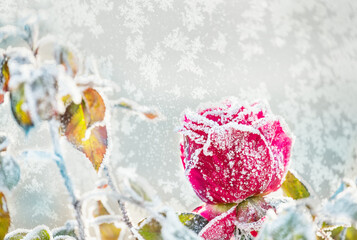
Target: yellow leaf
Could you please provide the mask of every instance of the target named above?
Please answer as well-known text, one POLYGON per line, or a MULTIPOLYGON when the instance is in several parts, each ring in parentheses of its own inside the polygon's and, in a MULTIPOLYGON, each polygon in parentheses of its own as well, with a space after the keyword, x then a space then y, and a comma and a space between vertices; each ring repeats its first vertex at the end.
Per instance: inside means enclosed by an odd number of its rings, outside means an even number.
MULTIPOLYGON (((101 236, 101 240, 116 240, 118 239, 120 235, 121 229, 116 227, 114 223, 104 223, 99 225, 99 228, 101 236)), ((97 208, 93 214, 94 217, 109 215, 109 213, 102 203, 101 201, 97 201, 97 208)))
POLYGON ((22 83, 18 88, 12 91, 11 91, 10 95, 11 107, 13 115, 18 124, 23 128, 24 128, 25 132, 29 132, 28 131, 32 126, 33 128, 33 123, 29 113, 28 111, 24 110, 24 104, 26 101, 26 99, 24 91, 24 84, 22 83))
POLYGON ((90 128, 93 124, 104 120, 105 106, 103 99, 96 90, 90 88, 84 91, 82 103, 80 104, 71 103, 67 108, 65 114, 61 116, 62 130, 68 141, 72 143, 77 149, 83 152, 92 163, 96 171, 98 171, 105 155, 108 143, 107 142, 107 131, 106 126, 97 126, 90 128))
POLYGON ((105 106, 104 102, 102 98, 97 91, 92 88, 88 88, 88 89, 84 91, 84 100, 86 108, 84 109, 86 114, 86 116, 88 119, 88 127, 92 125, 93 123, 102 121, 104 120, 105 110, 105 106))
POLYGON ((288 171, 285 180, 282 185, 281 187, 285 195, 294 199, 299 199, 306 198, 310 196, 310 194, 306 186, 296 177, 294 175, 291 171, 288 171))
POLYGON ((8 65, 6 60, 2 66, 1 73, 2 79, 1 77, 2 87, 4 89, 1 89, 5 92, 8 91, 8 85, 10 78, 9 70, 8 65))
POLYGON ((1 191, 0 194, 0 239, 4 239, 5 236, 9 229, 10 223, 10 217, 9 212, 7 208, 7 205, 5 197, 3 193, 1 191))

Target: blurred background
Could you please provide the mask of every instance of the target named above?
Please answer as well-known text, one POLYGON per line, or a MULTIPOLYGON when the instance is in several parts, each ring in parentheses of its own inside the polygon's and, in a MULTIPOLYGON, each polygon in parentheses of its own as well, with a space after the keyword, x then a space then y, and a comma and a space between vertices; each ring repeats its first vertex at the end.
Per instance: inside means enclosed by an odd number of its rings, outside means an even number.
MULTIPOLYGON (((120 171, 134 172, 146 179, 163 202, 178 211, 189 211, 201 204, 185 178, 179 154, 180 135, 177 131, 183 111, 188 108, 194 109, 203 104, 218 102, 228 96, 234 96, 246 100, 267 99, 274 113, 283 117, 296 137, 290 166, 304 178, 321 198, 327 197, 336 189, 343 177, 356 179, 357 146, 357 2, 352 0, 301 0, 251 0, 247 1, 199 0, 88 0, 54 1, 16 0, 0 2, 1 23, 11 22, 29 13, 35 13, 47 19, 43 27, 43 33, 50 33, 67 42, 72 42, 83 55, 94 55, 98 62, 100 75, 115 82, 121 89, 104 92, 110 100, 126 97, 146 106, 156 107, 164 117, 159 121, 148 121, 135 114, 119 109, 112 109, 110 113, 111 151, 108 160, 116 179, 120 179, 120 171)), ((39 224, 46 224, 51 227, 62 225, 72 214, 62 180, 54 163, 36 156, 23 157, 22 152, 31 149, 51 151, 52 147, 47 124, 43 124, 26 136, 16 124, 10 113, 10 105, 6 103, 0 106, 0 131, 6 133, 11 139, 11 153, 17 157, 22 173, 20 184, 14 190, 8 201, 13 223, 12 228, 31 228, 39 224)), ((66 162, 78 194, 94 189, 97 176, 89 161, 69 144, 63 141, 66 162)), ((143 215, 132 210, 131 215, 136 221, 143 215)))

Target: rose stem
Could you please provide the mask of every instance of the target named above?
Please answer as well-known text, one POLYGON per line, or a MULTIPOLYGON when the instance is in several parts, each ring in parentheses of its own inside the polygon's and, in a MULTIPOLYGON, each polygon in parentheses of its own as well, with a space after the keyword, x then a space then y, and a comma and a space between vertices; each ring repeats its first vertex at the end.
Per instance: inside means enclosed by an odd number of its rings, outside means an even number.
POLYGON ((49 123, 52 140, 54 147, 54 152, 57 157, 55 161, 59 169, 65 185, 70 196, 72 203, 73 206, 75 210, 75 214, 76 220, 78 224, 79 236, 79 240, 85 240, 84 225, 81 215, 81 205, 74 193, 73 185, 66 168, 62 153, 61 152, 61 148, 59 140, 58 127, 58 123, 56 120, 52 119, 49 123))

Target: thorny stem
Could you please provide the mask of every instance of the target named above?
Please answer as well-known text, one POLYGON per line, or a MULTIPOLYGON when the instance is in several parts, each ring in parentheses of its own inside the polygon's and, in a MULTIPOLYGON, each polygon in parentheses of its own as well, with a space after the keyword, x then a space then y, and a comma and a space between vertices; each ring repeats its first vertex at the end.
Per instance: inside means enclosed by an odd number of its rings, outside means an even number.
POLYGON ((49 123, 52 140, 54 147, 54 152, 57 157, 56 159, 56 163, 59 169, 67 190, 70 196, 72 203, 73 206, 75 210, 75 215, 77 223, 78 223, 79 237, 80 240, 85 240, 84 225, 81 215, 81 205, 74 193, 73 186, 72 182, 68 174, 63 157, 59 141, 58 129, 56 120, 52 119, 49 123))
MULTIPOLYGON (((131 232, 132 232, 132 229, 133 225, 130 220, 125 206, 125 203, 120 200, 117 200, 118 204, 123 215, 123 219, 126 225, 127 225, 131 232)), ((114 184, 109 171, 108 167, 105 165, 104 164, 103 171, 106 176, 108 180, 108 184, 110 187, 114 192, 118 192, 114 184)))

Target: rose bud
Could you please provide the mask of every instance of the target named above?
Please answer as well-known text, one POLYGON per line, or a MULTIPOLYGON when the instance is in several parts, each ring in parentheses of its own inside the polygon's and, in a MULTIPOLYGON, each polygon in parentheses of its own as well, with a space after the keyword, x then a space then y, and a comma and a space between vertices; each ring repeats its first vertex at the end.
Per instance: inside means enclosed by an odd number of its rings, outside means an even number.
POLYGON ((238 203, 251 196, 263 196, 278 189, 287 171, 293 139, 290 133, 282 120, 272 114, 267 104, 259 102, 244 106, 235 100, 229 100, 217 107, 213 107, 198 111, 198 113, 186 112, 180 130, 185 140, 181 145, 181 156, 186 175, 198 197, 204 202, 209 204, 230 203, 238 203))

